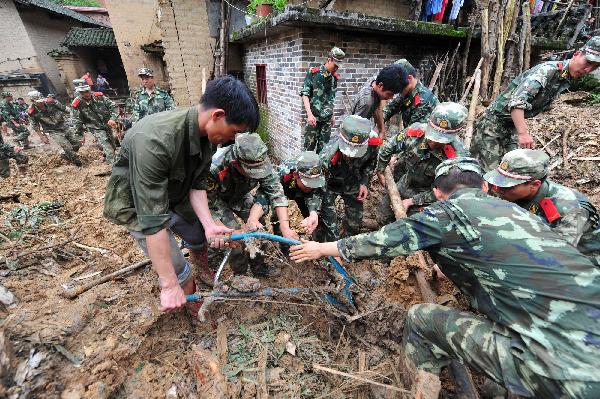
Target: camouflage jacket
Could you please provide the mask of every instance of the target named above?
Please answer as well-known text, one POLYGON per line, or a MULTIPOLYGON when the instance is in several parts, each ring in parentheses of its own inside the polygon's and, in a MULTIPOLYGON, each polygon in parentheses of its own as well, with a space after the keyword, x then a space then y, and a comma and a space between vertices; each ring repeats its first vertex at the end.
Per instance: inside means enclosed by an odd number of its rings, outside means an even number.
POLYGON ((346 158, 339 149, 338 137, 334 137, 325 146, 319 155, 323 168, 325 171, 327 183, 326 190, 338 193, 357 193, 361 184, 368 188, 375 168, 377 157, 378 146, 374 145, 370 145, 365 155, 360 158, 346 158))
POLYGON ((20 110, 17 104, 13 102, 8 102, 4 100, 0 104, 0 114, 2 117, 3 121, 8 123, 15 121, 19 124, 19 119, 21 119, 20 110))
POLYGON ((116 104, 105 96, 100 92, 94 92, 89 103, 80 96, 76 97, 72 103, 72 117, 71 124, 74 131, 79 132, 84 124, 88 129, 101 130, 109 130, 107 123, 111 119, 115 122, 118 118, 118 110, 116 104))
POLYGON ((430 91, 425 85, 418 81, 414 89, 405 97, 398 95, 388 102, 384 108, 383 113, 385 123, 397 113, 401 112, 404 126, 407 127, 417 122, 426 123, 433 110, 439 103, 437 96, 430 91))
POLYGON ((134 123, 148 115, 160 112, 173 109, 176 107, 175 103, 171 97, 166 91, 156 87, 153 90, 151 94, 148 94, 145 88, 141 87, 139 91, 135 95, 132 113, 132 117, 131 122, 134 123))
POLYGON ((577 247, 582 253, 586 254, 600 250, 600 215, 587 197, 579 192, 546 179, 534 198, 529 201, 520 201, 516 203, 523 208, 538 216, 555 231, 564 236, 568 242, 577 247))
POLYGON ((436 201, 431 188, 435 177, 435 170, 440 163, 447 159, 462 156, 468 156, 468 152, 457 137, 454 142, 448 144, 442 149, 432 150, 427 143, 424 133, 425 123, 417 123, 385 141, 379 151, 375 170, 382 173, 394 154, 398 154, 398 160, 395 167, 394 175, 399 176, 398 185, 399 192, 402 198, 412 198, 415 206, 420 206, 430 204, 436 201))
POLYGON ((260 204, 265 214, 269 212, 269 205, 276 207, 288 207, 288 201, 284 193, 283 189, 275 172, 262 179, 254 179, 243 175, 237 170, 235 165, 238 161, 235 158, 233 152, 233 145, 219 149, 215 154, 212 159, 209 176, 206 185, 209 205, 214 218, 219 219, 222 215, 222 211, 235 205, 243 200, 246 195, 256 188, 255 203, 260 204))
POLYGON ((572 81, 568 71, 568 62, 550 61, 537 65, 518 76, 514 78, 505 91, 500 94, 490 105, 486 111, 505 119, 511 119, 511 109, 517 108, 524 110, 526 118, 530 118, 535 116, 549 107, 552 102, 563 92, 568 89, 572 81))
POLYGON ((311 111, 318 121, 330 121, 333 114, 334 104, 339 76, 337 73, 330 73, 323 64, 319 67, 313 67, 308 70, 305 78, 303 86, 300 92, 300 96, 306 96, 310 98, 310 103, 311 111))
POLYGON ((323 189, 314 189, 309 192, 304 192, 298 187, 294 173, 297 169, 296 160, 287 160, 281 162, 277 168, 277 172, 286 197, 290 200, 299 201, 304 201, 309 211, 313 211, 318 212, 321 208, 323 189))
POLYGON ((381 101, 377 93, 373 90, 371 86, 374 81, 369 81, 369 83, 363 86, 353 99, 351 110, 351 115, 357 115, 367 119, 371 119, 374 115, 376 110, 380 107, 381 101))
POLYGON ((518 335, 523 339, 512 341, 514 355, 540 374, 552 379, 583 381, 600 381, 600 321, 600 270, 555 232, 527 211, 512 203, 488 196, 479 189, 466 188, 457 190, 448 200, 436 202, 422 212, 387 225, 378 231, 342 239, 337 244, 342 257, 347 261, 371 258, 405 256, 419 250, 428 250, 445 275, 453 281, 470 301, 472 307, 494 322, 499 334, 518 335), (520 350, 524 341, 527 351, 520 350))
POLYGON ((44 109, 33 103, 29 108, 27 112, 31 121, 33 130, 38 130, 42 127, 45 131, 50 130, 61 130, 65 129, 65 123, 67 120, 66 115, 69 114, 65 106, 52 99, 48 98, 45 103, 45 107, 44 109))

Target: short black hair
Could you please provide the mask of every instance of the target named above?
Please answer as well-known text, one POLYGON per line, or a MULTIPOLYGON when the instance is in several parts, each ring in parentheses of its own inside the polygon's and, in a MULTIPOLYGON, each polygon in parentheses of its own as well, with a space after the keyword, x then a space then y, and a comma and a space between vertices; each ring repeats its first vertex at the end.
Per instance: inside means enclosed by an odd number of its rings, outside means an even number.
POLYGON ((411 65, 409 65, 403 64, 405 65, 400 65, 403 70, 408 74, 406 75, 411 75, 416 78, 418 74, 418 73, 415 67, 411 65))
POLYGON ((205 109, 219 108, 225 110, 225 119, 228 124, 247 125, 248 131, 255 131, 258 127, 260 120, 260 116, 258 104, 253 94, 246 84, 232 76, 229 75, 209 81, 206 86, 206 89, 199 102, 201 106, 205 109))
POLYGON ((380 71, 375 80, 376 84, 382 83, 385 90, 393 91, 391 92, 396 93, 402 92, 408 83, 408 74, 404 68, 397 64, 393 64, 385 67, 380 71))
POLYGON ((445 194, 453 193, 457 189, 462 187, 469 188, 481 188, 484 181, 483 177, 479 174, 473 171, 468 171, 462 170, 457 167, 452 167, 447 174, 441 175, 436 178, 435 179, 432 186, 440 190, 445 194))

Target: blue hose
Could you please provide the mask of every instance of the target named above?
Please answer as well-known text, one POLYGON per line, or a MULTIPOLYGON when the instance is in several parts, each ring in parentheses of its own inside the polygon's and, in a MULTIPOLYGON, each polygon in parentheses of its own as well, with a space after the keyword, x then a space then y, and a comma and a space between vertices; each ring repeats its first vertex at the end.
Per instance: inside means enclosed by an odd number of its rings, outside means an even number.
MULTIPOLYGON (((291 239, 277 235, 263 232, 251 232, 247 233, 232 234, 229 238, 233 241, 244 240, 250 238, 259 238, 266 239, 289 245, 298 245, 302 244, 300 241, 291 239)), ((345 282, 343 293, 351 305, 355 306, 352 294, 350 290, 350 285, 355 282, 344 267, 333 257, 330 255, 327 259, 338 273, 344 278, 345 282)), ((339 304, 331 294, 326 294, 325 296, 328 301, 334 305, 339 304)))

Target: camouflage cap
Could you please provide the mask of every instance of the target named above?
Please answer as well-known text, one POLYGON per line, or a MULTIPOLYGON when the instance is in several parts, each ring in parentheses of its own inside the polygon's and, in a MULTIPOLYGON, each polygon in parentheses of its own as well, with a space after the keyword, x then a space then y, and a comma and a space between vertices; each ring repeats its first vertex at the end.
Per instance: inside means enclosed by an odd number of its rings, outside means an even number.
POLYGON ((36 102, 40 101, 44 101, 43 99, 43 95, 38 91, 30 91, 29 93, 28 91, 28 96, 30 99, 31 100, 36 102))
POLYGON ((335 63, 339 67, 343 61, 345 57, 345 55, 344 51, 337 47, 333 47, 330 52, 329 56, 335 63))
POLYGON ((491 184, 500 187, 512 187, 517 185, 544 178, 548 173, 550 158, 544 151, 527 149, 516 149, 505 154, 497 168, 486 173, 484 177, 486 181, 491 184))
POLYGON ((368 142, 371 130, 371 122, 367 119, 361 117, 357 115, 350 115, 345 117, 339 127, 339 150, 345 155, 352 158, 360 158, 368 151, 368 142))
POLYGON ((483 175, 483 171, 478 160, 474 158, 466 157, 459 157, 455 158, 447 159, 438 165, 435 171, 435 178, 449 173, 452 168, 458 168, 462 171, 471 171, 476 173, 481 176, 483 175))
POLYGON ((47 97, 52 98, 56 98, 56 94, 54 93, 49 93, 47 96, 47 97))
POLYGON ((586 43, 581 49, 584 53, 587 60, 593 62, 600 62, 600 36, 594 36, 589 39, 586 43))
POLYGON ((268 149, 257 133, 246 133, 238 134, 235 139, 234 150, 234 155, 236 159, 241 165, 243 169, 250 178, 256 179, 260 179, 265 177, 272 173, 273 170, 272 165, 268 156, 268 149))
POLYGON ((450 102, 444 102, 437 105, 430 116, 425 131, 425 137, 428 139, 438 143, 449 143, 454 140, 458 132, 465 128, 468 111, 464 106, 458 103, 450 102))
POLYGON ((416 78, 418 74, 418 72, 416 68, 406 59, 402 58, 394 62, 395 65, 400 65, 404 71, 416 78))
POLYGON ((12 97, 12 93, 7 91, 4 91, 0 93, 0 96, 5 97, 12 97))
POLYGON ((74 79, 72 82, 74 86, 76 92, 80 92, 89 91, 92 89, 90 87, 84 79, 74 79))
POLYGON ((325 181, 319 157, 314 151, 305 151, 300 154, 297 160, 296 164, 298 175, 304 185, 310 188, 319 188, 325 186, 325 181))
POLYGON ((149 68, 145 67, 143 67, 138 69, 138 76, 146 76, 153 77, 153 70, 149 68))

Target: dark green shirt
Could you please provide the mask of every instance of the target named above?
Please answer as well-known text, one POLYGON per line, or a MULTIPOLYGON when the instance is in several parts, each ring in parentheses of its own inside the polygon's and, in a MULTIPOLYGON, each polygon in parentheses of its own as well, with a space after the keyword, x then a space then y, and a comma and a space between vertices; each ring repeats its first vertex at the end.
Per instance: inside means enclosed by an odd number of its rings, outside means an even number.
POLYGON ((127 226, 130 230, 139 231, 147 235, 153 234, 165 228, 170 218, 170 212, 177 212, 189 222, 195 222, 196 216, 189 201, 189 193, 191 189, 204 190, 212 156, 216 149, 205 136, 200 135, 197 106, 189 108, 181 108, 149 116, 139 121, 133 128, 128 131, 122 144, 121 151, 115 162, 105 197, 104 216, 114 223, 127 226))
POLYGON ((470 300, 472 306, 500 326, 520 335, 528 350, 524 353, 517 345, 512 353, 547 378, 581 381, 600 381, 600 270, 541 220, 515 204, 488 196, 479 189, 458 189, 447 201, 438 201, 422 212, 387 225, 378 231, 346 238, 338 241, 338 248, 344 260, 353 261, 369 258, 404 256, 419 250, 428 250, 445 275, 453 281, 470 300))
POLYGON ((334 104, 339 76, 335 73, 329 72, 325 66, 321 65, 320 67, 314 67, 309 69, 306 74, 303 86, 299 95, 309 97, 311 111, 318 121, 330 121, 333 114, 334 104))

